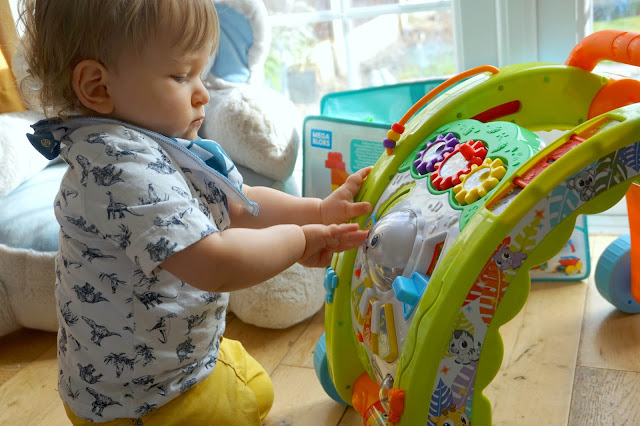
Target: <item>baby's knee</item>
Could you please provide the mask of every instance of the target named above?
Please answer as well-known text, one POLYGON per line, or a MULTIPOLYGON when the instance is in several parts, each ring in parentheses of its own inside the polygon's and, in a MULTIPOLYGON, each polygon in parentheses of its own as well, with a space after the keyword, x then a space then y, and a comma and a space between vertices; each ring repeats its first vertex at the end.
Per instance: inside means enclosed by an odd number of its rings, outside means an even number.
POLYGON ((273 405, 274 397, 274 388, 271 380, 267 373, 263 370, 264 372, 255 376, 246 384, 255 394, 260 414, 260 419, 264 420, 273 405))

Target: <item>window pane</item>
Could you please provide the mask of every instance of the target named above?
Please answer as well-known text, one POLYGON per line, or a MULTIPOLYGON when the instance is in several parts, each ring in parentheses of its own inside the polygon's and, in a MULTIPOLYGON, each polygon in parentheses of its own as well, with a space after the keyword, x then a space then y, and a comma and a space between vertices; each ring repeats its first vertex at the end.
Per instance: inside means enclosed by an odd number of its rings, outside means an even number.
POLYGON ((331 0, 312 0, 300 1, 278 0, 264 0, 265 5, 271 16, 290 13, 307 13, 317 11, 323 11, 332 9, 330 6, 331 0))
MULTIPOLYGON (((398 3, 398 0, 351 0, 351 19, 337 19, 326 22, 312 22, 301 24, 293 20, 290 25, 285 19, 272 28, 271 49, 265 67, 266 82, 274 89, 288 96, 298 107, 303 115, 318 114, 320 99, 327 93, 444 75, 455 73, 455 53, 451 12, 449 8, 403 13, 363 14, 359 16, 356 6, 371 7, 398 3)), ((401 0, 402 4, 414 3, 401 0)))
POLYGON ((407 14, 382 16, 361 25, 362 33, 358 34, 358 27, 352 34, 352 49, 358 61, 360 70, 360 85, 364 87, 391 84, 434 76, 453 74, 455 70, 455 53, 451 13, 448 9, 407 14))
MULTIPOLYGON (((593 32, 602 30, 611 29, 628 31, 640 33, 640 8, 637 2, 633 2, 629 0, 594 0, 593 7, 593 32)), ((640 78, 640 68, 608 61, 603 61, 596 67, 596 71, 609 72, 635 78, 640 78)))

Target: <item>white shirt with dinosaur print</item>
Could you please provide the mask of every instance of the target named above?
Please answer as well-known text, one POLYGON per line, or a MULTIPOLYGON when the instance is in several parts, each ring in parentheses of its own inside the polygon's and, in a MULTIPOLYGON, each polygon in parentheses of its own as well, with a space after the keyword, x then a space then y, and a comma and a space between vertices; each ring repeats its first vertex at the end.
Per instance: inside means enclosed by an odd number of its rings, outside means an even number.
POLYGON ((210 234, 229 228, 228 204, 229 184, 240 189, 242 181, 230 160, 221 150, 217 154, 225 166, 219 175, 202 171, 204 163, 190 160, 189 156, 172 155, 186 150, 167 148, 168 144, 187 146, 189 142, 166 139, 160 143, 153 133, 115 123, 98 121, 74 128, 62 126, 52 132, 61 142, 60 154, 69 165, 55 201, 55 213, 61 229, 56 267, 56 292, 60 327, 58 336, 59 392, 64 402, 80 417, 100 423, 118 418, 137 418, 171 400, 201 381, 211 373, 217 360, 220 338, 225 328, 225 314, 229 294, 201 291, 182 282, 157 266, 167 257, 210 234))

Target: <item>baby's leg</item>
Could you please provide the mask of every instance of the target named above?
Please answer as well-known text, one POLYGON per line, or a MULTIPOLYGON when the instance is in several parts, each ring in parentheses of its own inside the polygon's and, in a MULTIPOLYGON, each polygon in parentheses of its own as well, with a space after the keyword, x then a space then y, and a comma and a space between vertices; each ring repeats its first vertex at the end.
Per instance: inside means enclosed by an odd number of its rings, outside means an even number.
MULTIPOLYGON (((180 396, 139 419, 120 419, 101 424, 109 426, 131 425, 158 426, 190 424, 197 425, 209 424, 231 426, 242 426, 261 425, 261 420, 266 417, 273 403, 274 395, 273 385, 267 373, 258 362, 248 354, 240 342, 224 338, 221 342, 218 361, 209 377, 180 396)), ((88 425, 93 424, 77 417, 66 407, 68 415, 74 425, 88 425)))

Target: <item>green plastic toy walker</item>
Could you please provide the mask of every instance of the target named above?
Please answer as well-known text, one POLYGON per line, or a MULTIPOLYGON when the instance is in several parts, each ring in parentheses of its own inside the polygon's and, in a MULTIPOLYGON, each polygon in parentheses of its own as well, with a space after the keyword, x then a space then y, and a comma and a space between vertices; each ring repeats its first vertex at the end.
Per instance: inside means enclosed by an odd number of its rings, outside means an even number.
POLYGON ((605 211, 621 199, 633 183, 640 181, 640 94, 640 81, 604 76, 591 72, 597 63, 605 59, 640 66, 640 34, 604 30, 586 38, 574 48, 565 64, 531 63, 496 68, 485 66, 470 70, 443 83, 418 102, 389 132, 383 143, 387 151, 380 157, 357 197, 374 205, 371 215, 355 219, 370 234, 361 248, 335 255, 326 275, 325 333, 316 346, 315 367, 326 393, 336 400, 351 404, 363 417, 364 425, 491 425, 491 404, 482 392, 499 370, 504 350, 498 328, 515 316, 525 303, 530 288, 529 269, 548 260, 564 246, 573 231, 577 215, 605 211), (535 132, 556 129, 565 133, 543 148, 535 132))

